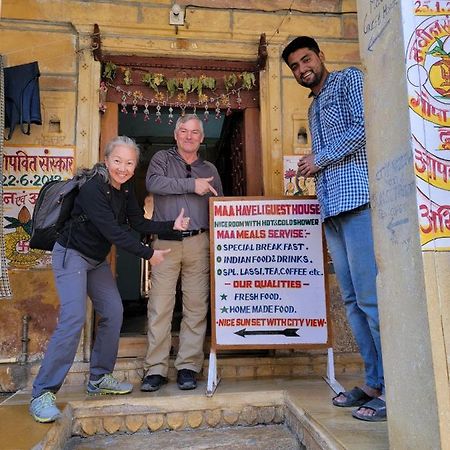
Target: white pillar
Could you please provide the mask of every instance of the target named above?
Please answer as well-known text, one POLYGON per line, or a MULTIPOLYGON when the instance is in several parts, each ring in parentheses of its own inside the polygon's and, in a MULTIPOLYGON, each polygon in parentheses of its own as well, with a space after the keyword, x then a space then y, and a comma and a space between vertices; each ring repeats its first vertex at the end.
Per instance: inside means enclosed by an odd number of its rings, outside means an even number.
POLYGON ((366 103, 366 123, 376 252, 379 275, 377 280, 387 396, 389 440, 391 449, 450 449, 449 337, 450 331, 448 286, 450 277, 450 151, 445 149, 450 122, 449 101, 439 90, 449 81, 450 67, 443 63, 435 64, 446 57, 439 55, 439 42, 447 39, 450 22, 444 15, 430 9, 446 2, 424 2, 389 0, 358 0, 358 13, 361 54, 366 73, 365 97, 366 103), (418 10, 418 4, 426 4, 429 9, 418 10))

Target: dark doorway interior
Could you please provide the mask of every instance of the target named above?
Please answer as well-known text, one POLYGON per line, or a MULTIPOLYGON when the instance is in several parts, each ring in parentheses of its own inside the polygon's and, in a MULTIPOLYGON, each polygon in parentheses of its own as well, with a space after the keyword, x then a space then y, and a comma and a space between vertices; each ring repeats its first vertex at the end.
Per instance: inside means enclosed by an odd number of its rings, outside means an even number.
MULTIPOLYGON (((243 119, 243 111, 236 111, 227 117, 223 113, 220 118, 210 117, 208 121, 204 121, 205 137, 200 149, 201 156, 215 164, 220 174, 224 190, 224 195, 228 196, 237 195, 245 195, 245 179, 243 165, 241 134, 243 119)), ((142 114, 124 114, 119 111, 119 135, 126 135, 135 139, 141 149, 140 163, 135 174, 135 181, 138 198, 142 207, 146 196, 145 177, 149 162, 155 152, 172 147, 175 143, 173 136, 177 115, 173 123, 169 124, 168 113, 162 113, 161 123, 156 123, 153 118, 145 122, 142 114)), ((124 308, 124 319, 122 329, 122 336, 129 336, 147 334, 147 293, 144 287, 143 261, 123 250, 117 248, 116 269, 118 286, 123 300, 124 308)), ((176 306, 172 326, 173 332, 178 332, 181 318, 181 302, 180 289, 178 289, 176 306)), ((202 118, 202 113, 197 114, 202 118)), ((186 109, 186 113, 192 113, 186 109)))

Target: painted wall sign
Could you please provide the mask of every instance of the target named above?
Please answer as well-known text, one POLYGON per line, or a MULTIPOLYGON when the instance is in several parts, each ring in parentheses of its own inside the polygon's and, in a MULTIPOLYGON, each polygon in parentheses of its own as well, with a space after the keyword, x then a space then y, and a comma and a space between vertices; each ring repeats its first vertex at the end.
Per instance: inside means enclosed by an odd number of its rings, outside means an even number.
POLYGON ((318 203, 315 198, 234 198, 210 199, 211 229, 212 326, 213 345, 217 348, 239 348, 243 347, 262 348, 308 346, 329 347, 330 331, 327 314, 328 306, 325 283, 323 238, 318 203))
POLYGON ((28 248, 31 228, 31 218, 40 188, 48 181, 66 179, 72 177, 75 167, 74 148, 62 147, 33 147, 12 146, 4 148, 2 181, 3 187, 3 194, 5 246, 5 251, 9 267, 25 268, 37 266, 46 266, 50 264, 50 254, 43 251, 28 248))
POLYGON ((306 196, 315 195, 315 189, 314 180, 311 176, 307 178, 300 175, 298 168, 298 163, 300 159, 300 155, 283 156, 283 169, 284 177, 283 195, 292 196, 306 196))
POLYGON ((412 139, 421 242, 423 251, 448 251, 450 247, 450 73, 450 19, 448 15, 450 2, 430 1, 402 2, 406 34, 408 38, 406 53, 406 63, 412 139))

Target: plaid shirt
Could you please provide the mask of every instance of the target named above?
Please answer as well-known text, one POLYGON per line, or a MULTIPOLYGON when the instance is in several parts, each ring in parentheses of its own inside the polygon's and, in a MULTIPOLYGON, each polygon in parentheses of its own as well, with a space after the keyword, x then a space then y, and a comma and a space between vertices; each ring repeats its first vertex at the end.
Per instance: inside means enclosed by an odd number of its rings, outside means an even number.
POLYGON ((315 163, 320 169, 315 176, 317 196, 321 207, 321 214, 323 219, 334 216, 362 205, 369 202, 369 192, 367 158, 365 146, 364 114, 363 107, 363 75, 361 71, 355 68, 347 69, 329 74, 319 94, 315 96, 310 106, 308 116, 312 139, 312 151, 315 156, 315 163))

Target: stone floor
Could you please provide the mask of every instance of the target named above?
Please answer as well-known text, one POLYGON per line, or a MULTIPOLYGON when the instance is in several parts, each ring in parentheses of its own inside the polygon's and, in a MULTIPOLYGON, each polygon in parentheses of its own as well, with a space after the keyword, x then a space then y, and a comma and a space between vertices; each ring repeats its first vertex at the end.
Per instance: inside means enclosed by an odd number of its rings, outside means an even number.
POLYGON ((214 429, 174 431, 168 432, 163 431, 151 433, 147 432, 136 433, 132 435, 118 435, 86 438, 74 437, 70 439, 64 450, 96 450, 110 447, 116 450, 144 450, 153 449, 176 450, 214 450, 298 450, 302 449, 296 438, 285 425, 260 425, 251 427, 233 427, 214 429))
MULTIPOLYGON (((206 384, 204 380, 199 383, 199 387, 193 391, 180 391, 173 382, 166 385, 159 391, 154 393, 141 393, 137 387, 132 394, 118 398, 110 396, 90 397, 85 394, 84 386, 70 386, 61 390, 57 397, 58 407, 63 408, 69 404, 65 411, 76 410, 81 411, 78 417, 84 417, 87 433, 91 435, 89 421, 96 422, 96 414, 105 409, 121 414, 135 414, 141 411, 164 411, 169 416, 171 410, 178 411, 183 408, 189 408, 197 411, 218 408, 240 406, 251 399, 283 402, 292 412, 287 424, 292 425, 294 419, 306 423, 318 444, 307 448, 347 449, 352 450, 385 450, 389 448, 386 423, 367 423, 351 418, 351 409, 333 407, 330 400, 334 393, 321 377, 273 377, 253 379, 222 379, 215 394, 209 398, 205 396, 206 384)), ((29 391, 22 391, 2 401, 0 408, 1 450, 26 450, 35 448, 55 426, 35 423, 28 413, 29 391)), ((199 427, 190 434, 192 440, 190 448, 195 449, 215 448, 204 446, 204 435, 209 430, 199 427)), ((164 443, 150 447, 156 449, 167 449, 175 431, 158 432, 153 435, 160 433, 165 437, 164 443)), ((360 382, 356 377, 346 375, 337 379, 346 388, 350 388, 360 382)), ((143 427, 136 422, 137 415, 134 419, 126 423, 131 433, 124 437, 131 437, 133 430, 141 432, 143 427)), ((140 448, 133 445, 121 447, 107 445, 111 436, 104 440, 103 446, 77 448, 140 448)), ((193 423, 198 420, 194 414, 185 419, 185 423, 193 423)), ((217 431, 221 426, 218 419, 215 426, 217 431)), ((229 428, 234 434, 238 429, 229 428)), ((249 433, 256 427, 248 427, 249 433)), ((275 431, 273 438, 277 436, 275 431)))

